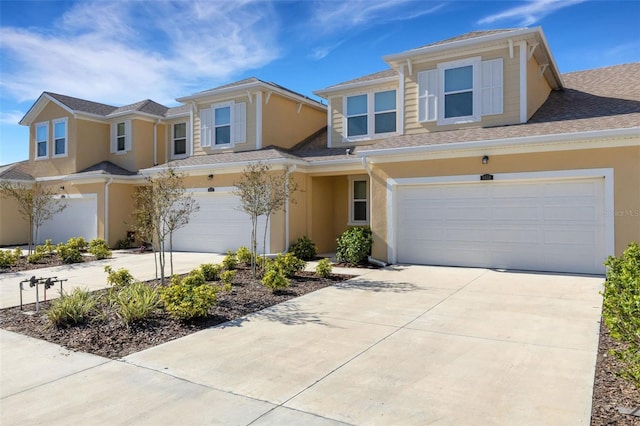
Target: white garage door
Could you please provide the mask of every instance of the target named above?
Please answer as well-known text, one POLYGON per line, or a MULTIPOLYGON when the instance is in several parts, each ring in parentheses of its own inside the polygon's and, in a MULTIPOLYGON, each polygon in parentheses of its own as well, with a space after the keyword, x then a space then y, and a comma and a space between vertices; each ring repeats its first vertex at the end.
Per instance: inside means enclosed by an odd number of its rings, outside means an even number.
MULTIPOLYGON (((224 253, 228 250, 235 250, 241 246, 250 247, 251 239, 251 221, 249 216, 239 209, 239 202, 238 197, 228 192, 215 192, 211 193, 194 193, 194 198, 201 209, 192 215, 188 224, 175 232, 173 239, 173 250, 178 251, 193 251, 217 253, 224 253)), ((258 219, 258 250, 262 254, 263 237, 265 221, 263 216, 258 219)), ((267 230, 267 247, 269 247, 269 230, 267 230)))
POLYGON ((65 198, 66 208, 41 226, 38 233, 38 244, 42 244, 46 239, 51 239, 53 243, 66 242, 69 238, 82 236, 88 241, 97 237, 97 194, 86 194, 81 197, 65 198))
POLYGON ((544 271, 589 273, 604 273, 603 262, 606 256, 604 206, 604 178, 574 180, 509 183, 495 181, 470 184, 446 184, 411 186, 399 186, 397 193, 397 261, 403 263, 467 266, 544 271))

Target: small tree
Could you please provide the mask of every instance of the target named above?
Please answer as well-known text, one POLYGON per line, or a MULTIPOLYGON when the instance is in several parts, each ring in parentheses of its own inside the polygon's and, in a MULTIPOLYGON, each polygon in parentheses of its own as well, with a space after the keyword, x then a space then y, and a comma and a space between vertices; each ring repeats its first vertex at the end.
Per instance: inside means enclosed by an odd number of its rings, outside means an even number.
POLYGON ((187 194, 183 185, 184 174, 178 173, 172 168, 167 168, 154 177, 146 177, 144 186, 138 188, 134 195, 136 206, 134 213, 136 230, 141 239, 145 239, 152 244, 156 261, 156 278, 159 270, 162 283, 164 283, 166 260, 166 241, 168 236, 169 242, 170 272, 173 276, 172 244, 174 232, 188 223, 191 214, 200 208, 191 195, 187 194))
POLYGON ((266 234, 270 217, 275 212, 285 208, 290 195, 297 189, 297 184, 291 177, 290 170, 284 170, 282 174, 272 174, 270 165, 258 162, 246 167, 240 180, 235 183, 236 189, 234 193, 240 198, 241 204, 240 209, 249 215, 252 227, 251 240, 251 267, 253 275, 257 276, 256 260, 257 252, 257 227, 258 217, 262 216, 266 217, 263 239, 263 255, 266 249, 266 234))
POLYGON ((29 185, 5 181, 0 181, 0 197, 5 198, 13 198, 17 203, 19 212, 24 219, 29 222, 29 254, 31 254, 34 246, 37 242, 38 238, 39 229, 42 225, 68 206, 65 202, 54 198, 55 193, 52 188, 43 185, 37 181, 29 185))

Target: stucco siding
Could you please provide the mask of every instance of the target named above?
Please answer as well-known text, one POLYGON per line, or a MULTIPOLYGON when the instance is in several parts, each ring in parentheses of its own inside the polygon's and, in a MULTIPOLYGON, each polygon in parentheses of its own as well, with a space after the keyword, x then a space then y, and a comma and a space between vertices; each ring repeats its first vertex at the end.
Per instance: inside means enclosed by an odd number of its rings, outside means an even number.
POLYGON ((527 119, 529 119, 542 105, 546 100, 552 90, 545 77, 540 75, 539 69, 539 65, 534 56, 527 63, 527 119))
POLYGON ((84 120, 74 120, 75 138, 74 148, 75 148, 77 172, 83 170, 104 160, 109 156, 110 142, 110 124, 84 120))
POLYGON ((4 198, 0 197, 0 246, 19 245, 27 243, 29 239, 29 225, 28 221, 24 219, 18 210, 18 203, 12 198, 4 198))
POLYGON ((134 231, 133 213, 135 206, 133 196, 136 189, 136 185, 119 183, 113 183, 109 185, 109 225, 107 242, 112 247, 116 247, 117 241, 127 238, 127 231, 134 231))
POLYGON ((326 112, 311 107, 303 103, 298 113, 298 103, 274 93, 270 96, 267 104, 266 95, 263 99, 263 140, 262 145, 267 146, 271 145, 286 148, 291 148, 296 144, 325 126, 326 126, 326 112))
POLYGON ((75 120, 71 114, 53 102, 49 102, 39 114, 30 126, 29 137, 29 167, 32 175, 42 177, 64 175, 76 172, 75 151, 76 153, 75 140, 75 120), (53 120, 67 118, 67 155, 63 157, 53 157, 54 147, 54 131, 53 120), (48 138, 47 157, 36 159, 36 125, 43 122, 48 123, 48 138))

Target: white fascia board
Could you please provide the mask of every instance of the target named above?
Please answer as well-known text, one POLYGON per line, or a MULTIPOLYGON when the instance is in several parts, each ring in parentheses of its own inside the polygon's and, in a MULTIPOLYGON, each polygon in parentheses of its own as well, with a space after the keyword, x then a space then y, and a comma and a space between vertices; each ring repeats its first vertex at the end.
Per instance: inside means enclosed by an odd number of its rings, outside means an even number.
POLYGON ((388 63, 399 61, 404 61, 411 58, 428 54, 432 54, 448 50, 469 47, 474 45, 503 39, 508 40, 506 39, 538 33, 541 31, 540 27, 525 28, 467 39, 441 44, 419 48, 394 54, 386 55, 381 58, 388 63))
MULTIPOLYGON (((294 165, 304 167, 307 163, 301 160, 285 159, 272 159, 268 160, 261 160, 247 161, 228 163, 206 164, 178 166, 170 166, 175 170, 181 172, 188 172, 189 175, 194 176, 211 174, 216 171, 222 171, 226 173, 230 173, 244 170, 249 165, 259 163, 267 164, 275 167, 276 170, 294 165)), ((162 165, 138 171, 144 177, 155 175, 167 169, 167 165, 162 165)))
POLYGON ((477 155, 479 150, 486 154, 488 149, 501 149, 500 154, 540 151, 568 150, 623 146, 640 146, 640 127, 633 128, 614 129, 558 134, 540 135, 491 140, 483 140, 408 147, 375 149, 356 153, 357 156, 369 158, 372 163, 403 161, 400 157, 407 157, 407 161, 419 159, 420 154, 442 158, 451 158, 477 155), (602 139, 620 139, 617 143, 608 141, 602 146, 594 146, 602 139), (588 144, 584 142, 592 140, 593 144, 588 144), (532 149, 537 145, 538 149, 532 149))
POLYGON ((191 112, 189 111, 178 114, 169 115, 163 116, 164 120, 171 120, 184 117, 189 117, 191 112))
POLYGON ((365 87, 387 83, 393 83, 399 81, 399 76, 395 76, 382 78, 364 81, 357 82, 335 86, 329 88, 318 90, 313 92, 315 95, 320 96, 326 99, 333 93, 345 91, 350 91, 356 89, 360 89, 365 87))
POLYGON ((40 95, 40 96, 25 115, 25 116, 17 123, 21 125, 30 126, 33 122, 37 116, 44 108, 48 102, 52 102, 66 111, 71 114, 75 116, 75 112, 67 106, 56 99, 45 93, 40 95))
POLYGON ((142 180, 144 178, 140 175, 123 176, 108 174, 104 174, 100 172, 95 173, 88 173, 82 176, 70 175, 63 175, 44 177, 36 178, 36 182, 47 182, 60 181, 69 182, 75 184, 82 184, 101 183, 111 179, 117 183, 129 183, 142 180))
POLYGON ((550 67, 554 74, 561 88, 564 87, 563 79, 551 50, 550 49, 545 35, 541 27, 536 27, 539 36, 545 49, 545 50, 550 62, 550 67))
POLYGON ((104 117, 108 120, 112 121, 117 118, 121 118, 129 115, 133 116, 137 118, 143 118, 149 121, 155 121, 158 119, 162 119, 165 117, 152 114, 142 112, 138 111, 127 111, 114 114, 110 114, 104 117))

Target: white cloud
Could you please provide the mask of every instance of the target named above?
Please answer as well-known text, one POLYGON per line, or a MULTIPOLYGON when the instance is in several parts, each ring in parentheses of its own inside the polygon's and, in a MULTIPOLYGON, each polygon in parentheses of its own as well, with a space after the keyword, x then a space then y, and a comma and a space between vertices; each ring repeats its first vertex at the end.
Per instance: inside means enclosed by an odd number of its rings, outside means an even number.
POLYGON ((343 43, 341 41, 329 46, 320 46, 313 48, 311 54, 308 56, 313 60, 320 60, 324 58, 330 54, 334 50, 339 47, 343 43))
POLYGON ((149 98, 168 105, 177 97, 224 83, 235 74, 263 66, 276 58, 279 54, 276 42, 277 22, 269 3, 257 2, 110 2, 98 1, 77 3, 56 22, 53 29, 22 29, 7 27, 0 29, 3 75, 0 85, 5 95, 10 94, 20 102, 37 98, 42 91, 51 91, 117 105, 149 98))
POLYGON ((527 26, 532 25, 538 22, 548 15, 560 9, 580 3, 586 0, 533 0, 523 5, 511 8, 501 12, 485 17, 478 21, 478 25, 483 25, 492 24, 499 21, 510 20, 516 22, 518 26, 527 26))
POLYGON ((25 113, 21 111, 17 110, 12 110, 10 111, 0 111, 0 123, 5 124, 15 125, 24 117, 25 113))

